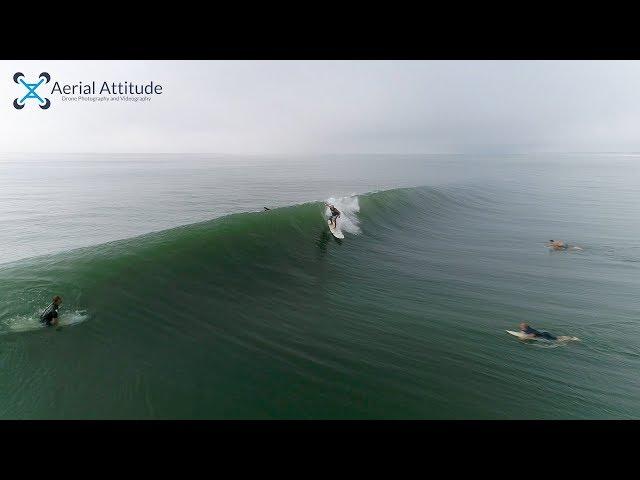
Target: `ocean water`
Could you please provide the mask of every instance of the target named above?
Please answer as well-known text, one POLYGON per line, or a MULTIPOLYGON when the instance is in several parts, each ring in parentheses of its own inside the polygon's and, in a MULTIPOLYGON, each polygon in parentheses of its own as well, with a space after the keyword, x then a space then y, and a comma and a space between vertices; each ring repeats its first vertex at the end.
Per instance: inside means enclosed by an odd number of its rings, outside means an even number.
POLYGON ((0 162, 0 418, 227 419, 565 419, 640 418, 640 217, 640 156, 616 154, 479 155, 365 155, 304 157, 197 155, 1 155, 0 162), (519 341, 505 333, 523 321, 554 334, 576 336, 581 341, 561 343, 519 341), (54 293, 64 296, 60 330, 41 327, 36 318, 54 293), (335 239, 327 230, 322 201, 332 198, 343 212, 344 241, 335 239), (583 249, 552 253, 543 245, 550 238, 567 241, 583 249))

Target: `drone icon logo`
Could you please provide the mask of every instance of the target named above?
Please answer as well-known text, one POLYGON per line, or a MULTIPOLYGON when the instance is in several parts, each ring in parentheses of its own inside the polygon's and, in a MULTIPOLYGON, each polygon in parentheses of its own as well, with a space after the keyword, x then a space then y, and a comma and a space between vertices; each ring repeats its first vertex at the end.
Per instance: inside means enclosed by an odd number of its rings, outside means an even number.
POLYGON ((35 99, 41 104, 37 105, 43 110, 47 109, 52 105, 48 98, 43 98, 36 93, 36 89, 43 83, 48 83, 52 77, 46 72, 40 73, 38 83, 27 83, 24 79, 24 73, 18 72, 13 75, 13 81, 17 84, 22 84, 27 89, 27 93, 20 99, 16 98, 13 102, 13 107, 19 110, 25 107, 27 99, 35 99))

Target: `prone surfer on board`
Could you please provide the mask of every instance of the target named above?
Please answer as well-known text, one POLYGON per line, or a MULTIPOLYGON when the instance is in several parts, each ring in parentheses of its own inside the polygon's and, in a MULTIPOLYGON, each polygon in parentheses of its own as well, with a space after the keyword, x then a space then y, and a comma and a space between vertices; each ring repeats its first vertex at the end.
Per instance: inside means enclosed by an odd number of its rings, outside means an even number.
POLYGON ((564 250, 568 249, 568 244, 565 242, 561 240, 549 240, 549 242, 546 246, 551 248, 555 250, 564 250))
POLYGON ((340 215, 340 212, 334 205, 325 203, 326 206, 330 209, 331 213, 330 222, 332 223, 334 228, 337 228, 337 219, 340 215))
POLYGON ((541 332, 534 329, 527 324, 523 322, 524 323, 520 323, 520 331, 524 334, 531 338, 541 338, 552 341, 558 338, 547 332, 541 332))
POLYGON ((552 249, 557 251, 562 250, 570 250, 568 249, 577 250, 582 250, 582 248, 577 246, 569 245, 568 243, 561 240, 549 240, 549 243, 545 245, 552 249))

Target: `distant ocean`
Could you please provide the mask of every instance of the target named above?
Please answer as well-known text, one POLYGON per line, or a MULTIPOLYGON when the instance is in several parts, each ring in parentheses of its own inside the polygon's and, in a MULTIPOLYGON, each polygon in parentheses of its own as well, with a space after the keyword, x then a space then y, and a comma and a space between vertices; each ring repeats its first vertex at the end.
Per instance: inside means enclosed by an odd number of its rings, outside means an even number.
POLYGON ((616 154, 471 155, 333 155, 308 157, 189 155, 2 155, 0 166, 0 418, 219 419, 567 419, 640 418, 640 156, 616 154), (520 321, 554 334, 580 337, 579 343, 521 342, 504 331, 517 329, 520 321), (41 327, 36 317, 55 293, 64 296, 60 330, 41 327), (326 225, 322 201, 330 199, 343 211, 344 241, 333 238, 326 225), (549 252, 544 243, 557 238, 582 247, 581 251, 549 252))

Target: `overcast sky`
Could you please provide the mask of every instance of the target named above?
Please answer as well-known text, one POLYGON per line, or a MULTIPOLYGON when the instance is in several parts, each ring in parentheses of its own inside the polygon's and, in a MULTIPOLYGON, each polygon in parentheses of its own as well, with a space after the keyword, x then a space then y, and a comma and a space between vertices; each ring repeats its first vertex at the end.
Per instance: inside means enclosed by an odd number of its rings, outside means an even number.
POLYGON ((391 153, 515 152, 640 151, 640 62, 506 61, 247 61, 1 61, 0 66, 0 152, 201 152, 224 153, 391 153), (153 82, 163 85, 163 93, 148 103, 64 103, 54 94, 49 110, 40 110, 32 101, 19 111, 11 106, 14 98, 23 96, 26 90, 11 79, 16 70, 24 73, 27 81, 34 81, 42 70, 51 73, 51 83, 38 89, 39 94, 47 94, 55 81, 65 83, 114 81, 153 82))

